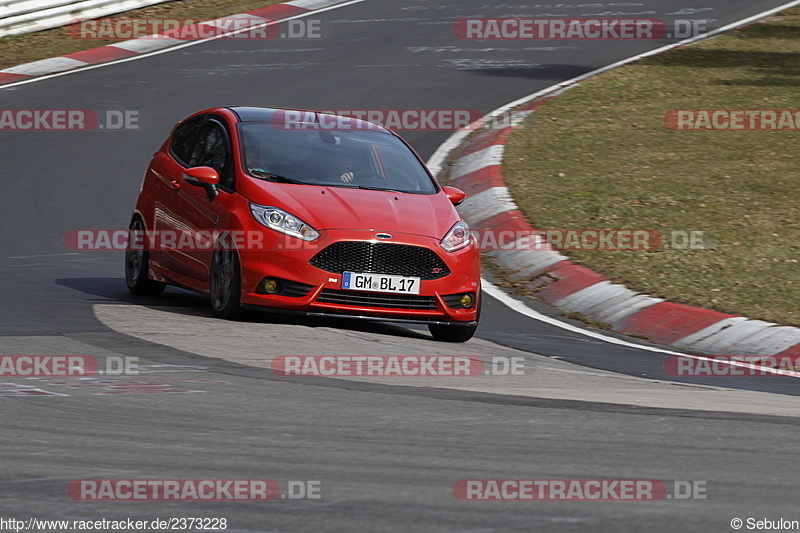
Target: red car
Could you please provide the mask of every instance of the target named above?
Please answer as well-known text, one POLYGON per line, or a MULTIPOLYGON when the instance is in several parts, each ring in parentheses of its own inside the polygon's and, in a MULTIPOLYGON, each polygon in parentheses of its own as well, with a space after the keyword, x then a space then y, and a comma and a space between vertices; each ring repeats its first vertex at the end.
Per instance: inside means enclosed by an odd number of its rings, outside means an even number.
POLYGON ((131 245, 125 256, 126 283, 133 294, 159 295, 169 284, 208 294, 215 315, 232 319, 244 308, 257 308, 315 316, 347 317, 427 324, 435 340, 462 342, 471 338, 477 326, 481 301, 479 251, 468 227, 454 207, 466 197, 459 189, 440 186, 417 154, 398 135, 378 125, 352 118, 309 111, 248 107, 207 108, 179 123, 153 158, 145 175, 130 226, 131 245))

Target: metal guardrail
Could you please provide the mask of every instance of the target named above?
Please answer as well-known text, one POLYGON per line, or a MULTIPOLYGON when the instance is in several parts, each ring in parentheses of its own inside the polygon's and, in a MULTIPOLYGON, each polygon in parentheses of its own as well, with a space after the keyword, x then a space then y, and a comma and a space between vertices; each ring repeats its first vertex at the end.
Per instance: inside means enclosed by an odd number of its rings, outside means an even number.
POLYGON ((80 19, 90 19, 165 2, 170 0, 0 0, 0 37, 34 32, 66 25, 80 19))

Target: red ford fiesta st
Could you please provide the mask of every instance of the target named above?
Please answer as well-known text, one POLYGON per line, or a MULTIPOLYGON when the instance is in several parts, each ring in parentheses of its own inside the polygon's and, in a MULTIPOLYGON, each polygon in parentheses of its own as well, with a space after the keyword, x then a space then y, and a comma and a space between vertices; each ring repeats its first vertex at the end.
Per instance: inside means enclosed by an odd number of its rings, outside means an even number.
POLYGON ((308 111, 247 107, 205 109, 180 122, 151 161, 138 196, 130 226, 132 244, 125 257, 126 282, 132 294, 160 294, 168 284, 208 294, 215 315, 231 319, 244 307, 310 315, 359 318, 427 324, 435 339, 460 343, 471 338, 477 326, 481 301, 479 252, 474 238, 454 207, 466 197, 458 188, 440 187, 416 153, 396 134, 378 125, 356 119, 308 111))

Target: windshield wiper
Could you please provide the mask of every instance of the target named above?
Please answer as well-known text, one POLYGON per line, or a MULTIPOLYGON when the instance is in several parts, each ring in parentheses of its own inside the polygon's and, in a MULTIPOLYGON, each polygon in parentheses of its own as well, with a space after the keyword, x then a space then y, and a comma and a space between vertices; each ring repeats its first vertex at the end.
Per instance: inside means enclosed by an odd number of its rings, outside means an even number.
POLYGON ((287 177, 277 174, 268 172, 262 169, 249 169, 250 173, 257 177, 262 178, 268 178, 281 183, 306 184, 306 182, 292 178, 287 177))
POLYGON ((369 190, 381 191, 394 192, 402 193, 407 192, 402 190, 391 188, 377 187, 362 185, 360 185, 356 188, 360 189, 369 190))

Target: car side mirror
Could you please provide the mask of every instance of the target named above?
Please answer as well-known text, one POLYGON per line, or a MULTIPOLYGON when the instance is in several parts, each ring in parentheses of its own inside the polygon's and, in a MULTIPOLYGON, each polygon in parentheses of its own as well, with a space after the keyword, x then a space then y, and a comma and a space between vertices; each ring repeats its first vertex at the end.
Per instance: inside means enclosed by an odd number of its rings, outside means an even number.
POLYGON ((442 189, 445 193, 447 197, 455 207, 463 202, 466 198, 466 193, 459 189, 454 187, 448 186, 443 186, 442 189))
POLYGON ((208 200, 211 201, 218 195, 218 186, 220 179, 219 173, 213 168, 205 166, 186 169, 183 174, 183 177, 186 182, 192 185, 204 188, 207 194, 208 200))

